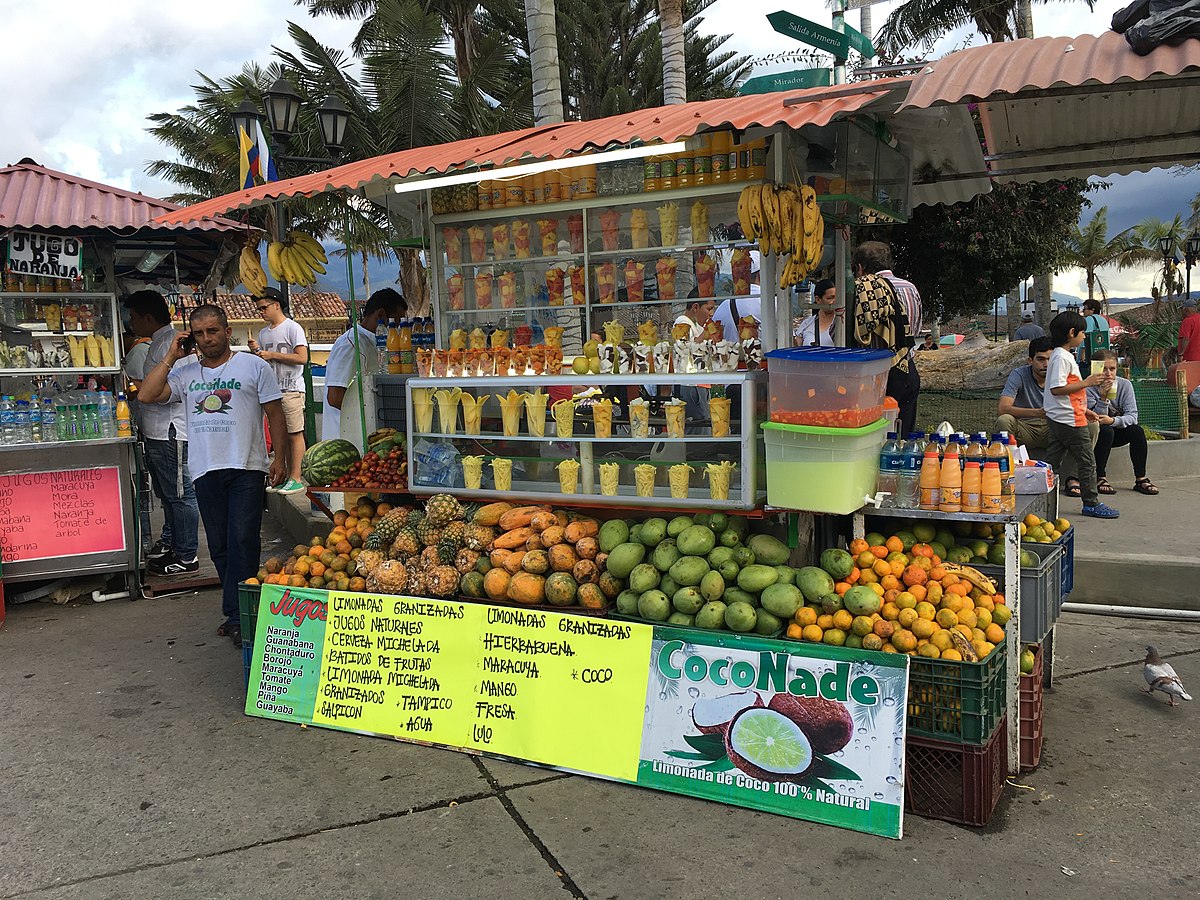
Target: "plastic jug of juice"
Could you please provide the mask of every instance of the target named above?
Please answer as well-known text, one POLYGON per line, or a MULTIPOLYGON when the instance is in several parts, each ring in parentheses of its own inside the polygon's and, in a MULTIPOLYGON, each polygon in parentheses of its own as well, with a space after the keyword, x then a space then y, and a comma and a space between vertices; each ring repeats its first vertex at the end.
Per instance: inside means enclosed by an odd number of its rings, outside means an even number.
POLYGON ((401 374, 401 339, 399 330, 395 320, 390 320, 389 324, 386 347, 388 356, 387 369, 388 374, 401 374))
POLYGON ((399 328, 400 346, 399 356, 400 360, 400 374, 415 374, 415 355, 413 347, 412 324, 408 319, 401 320, 399 328))
POLYGON ((958 447, 956 441, 948 446, 941 465, 940 474, 940 486, 939 509, 943 512, 952 513, 961 512, 962 476, 962 469, 959 464, 958 447))
POLYGON ((1013 482, 1009 479, 1011 475, 1011 460, 1008 453, 1006 441, 1001 434, 997 433, 991 435, 991 440, 986 449, 986 456, 988 461, 995 461, 999 468, 1001 488, 1001 506, 998 512, 1005 510, 1004 491, 1006 483, 1011 487, 1013 482))
POLYGON ((990 460, 983 466, 981 481, 982 512, 988 514, 998 514, 1002 512, 1001 480, 1000 463, 995 460, 990 460))
POLYGON ((938 510, 940 503, 940 463, 936 447, 931 444, 925 453, 923 460, 919 478, 920 499, 919 507, 924 510, 938 510))
POLYGON ((131 411, 127 401, 124 392, 117 394, 117 401, 115 410, 116 426, 116 437, 132 437, 131 411))
POLYGON ((981 493, 982 475, 980 464, 976 461, 966 462, 962 478, 961 511, 965 513, 979 513, 982 508, 982 497, 981 493))
POLYGON ((1008 454, 1008 472, 1006 481, 1002 483, 1002 492, 1005 498, 1005 511, 1011 512, 1015 510, 1016 497, 1015 478, 1017 441, 1014 434, 1007 435, 1006 450, 1008 454))

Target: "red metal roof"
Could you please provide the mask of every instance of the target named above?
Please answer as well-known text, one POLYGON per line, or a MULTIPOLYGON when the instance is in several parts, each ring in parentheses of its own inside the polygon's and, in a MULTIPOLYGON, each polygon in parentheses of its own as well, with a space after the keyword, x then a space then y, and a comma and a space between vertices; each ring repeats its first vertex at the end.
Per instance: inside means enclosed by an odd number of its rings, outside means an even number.
POLYGON ((20 163, 0 168, 0 228, 63 229, 105 228, 121 235, 148 229, 162 231, 194 230, 219 231, 245 228, 236 222, 212 218, 191 224, 180 230, 179 224, 162 222, 156 219, 166 213, 181 209, 178 205, 70 175, 30 163, 20 163))
POLYGON ((908 78, 892 78, 861 84, 788 91, 651 108, 599 119, 550 125, 402 151, 218 197, 159 217, 160 222, 179 223, 258 205, 280 197, 310 196, 326 191, 361 188, 376 181, 445 174, 471 166, 500 166, 519 160, 558 159, 573 154, 636 142, 670 142, 686 138, 705 130, 729 127, 741 130, 754 126, 787 125, 795 129, 807 125, 825 125, 837 116, 852 113, 908 85, 908 78))

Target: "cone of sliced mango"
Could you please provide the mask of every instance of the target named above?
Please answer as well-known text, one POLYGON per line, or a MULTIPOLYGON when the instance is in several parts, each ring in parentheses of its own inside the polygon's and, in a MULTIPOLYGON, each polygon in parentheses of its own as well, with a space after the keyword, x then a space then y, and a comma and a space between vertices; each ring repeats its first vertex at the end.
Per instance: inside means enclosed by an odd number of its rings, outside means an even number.
POLYGON ((848 550, 833 547, 822 552, 818 566, 805 567, 796 578, 807 604, 798 609, 785 634, 792 639, 938 659, 971 662, 983 661, 1003 639, 1011 613, 994 581, 971 566, 944 561, 930 542, 917 542, 909 532, 890 536, 874 533, 851 542, 848 550))

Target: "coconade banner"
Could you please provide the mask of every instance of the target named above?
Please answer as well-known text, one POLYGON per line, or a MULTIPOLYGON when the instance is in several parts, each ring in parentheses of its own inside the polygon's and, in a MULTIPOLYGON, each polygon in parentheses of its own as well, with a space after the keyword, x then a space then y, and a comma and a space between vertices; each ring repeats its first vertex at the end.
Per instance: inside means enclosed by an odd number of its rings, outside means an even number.
POLYGON ((902 834, 904 736, 908 657, 558 613, 451 601, 289 588, 262 586, 246 707, 247 714, 493 754, 726 803, 897 838, 902 834))

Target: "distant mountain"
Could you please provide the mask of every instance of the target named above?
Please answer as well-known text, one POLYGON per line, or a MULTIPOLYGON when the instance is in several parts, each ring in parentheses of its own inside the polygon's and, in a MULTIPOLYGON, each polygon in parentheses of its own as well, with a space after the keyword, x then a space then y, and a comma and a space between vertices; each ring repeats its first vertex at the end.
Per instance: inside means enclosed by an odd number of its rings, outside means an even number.
MULTIPOLYGON (((317 290, 339 293, 344 299, 349 297, 349 283, 345 258, 341 256, 334 256, 333 251, 339 247, 333 245, 325 248, 329 258, 326 274, 318 277, 317 290)), ((382 261, 371 257, 368 266, 368 273, 372 291, 389 286, 395 286, 398 273, 398 264, 394 261, 382 261)), ((361 258, 356 256, 353 260, 353 276, 355 283, 355 296, 357 300, 363 300, 361 258)))

